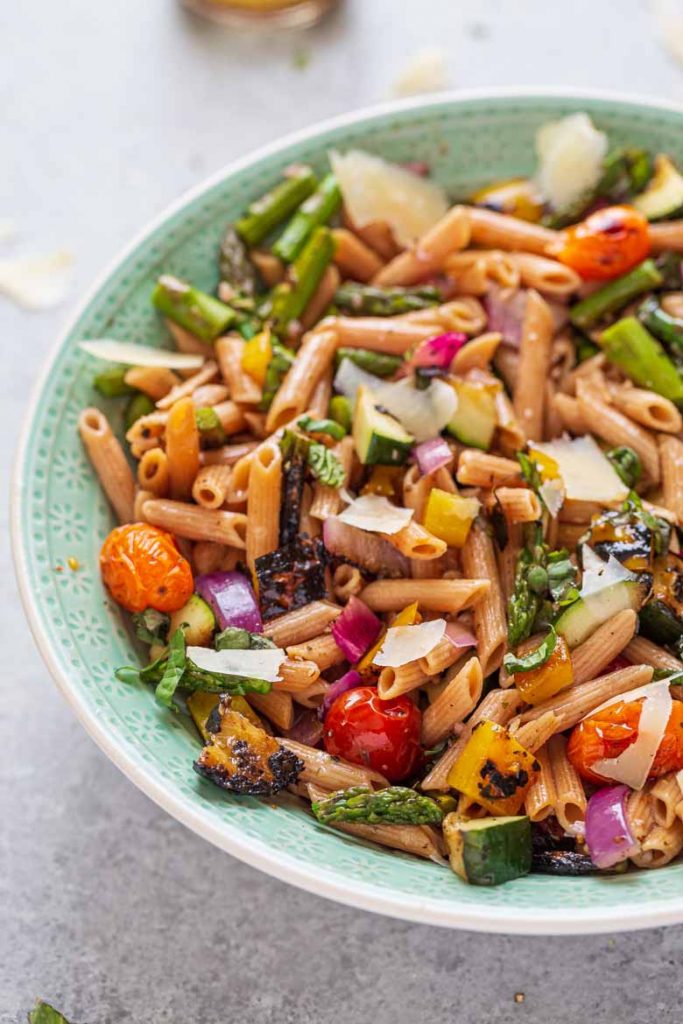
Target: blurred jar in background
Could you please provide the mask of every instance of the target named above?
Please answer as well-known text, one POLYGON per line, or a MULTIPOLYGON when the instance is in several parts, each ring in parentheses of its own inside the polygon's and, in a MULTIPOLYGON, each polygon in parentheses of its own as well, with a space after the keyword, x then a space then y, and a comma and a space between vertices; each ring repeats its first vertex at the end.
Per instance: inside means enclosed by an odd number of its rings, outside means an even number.
POLYGON ((300 28, 312 25, 331 9, 338 4, 340 0, 181 0, 186 7, 215 21, 235 27, 253 27, 300 28))

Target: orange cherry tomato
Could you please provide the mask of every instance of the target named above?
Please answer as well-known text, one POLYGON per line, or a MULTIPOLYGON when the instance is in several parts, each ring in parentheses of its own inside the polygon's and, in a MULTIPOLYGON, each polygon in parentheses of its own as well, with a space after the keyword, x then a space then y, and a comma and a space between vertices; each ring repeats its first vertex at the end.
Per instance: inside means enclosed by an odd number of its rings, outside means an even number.
POLYGON ((103 580, 115 601, 129 611, 140 612, 150 607, 163 612, 172 612, 181 608, 193 593, 194 585, 191 567, 178 550, 174 539, 169 533, 146 523, 139 522, 114 528, 105 540, 100 553, 100 568, 103 580))
MULTIPOLYGON (((616 758, 636 740, 643 699, 633 701, 621 701, 599 711, 576 726, 571 734, 567 750, 569 760, 583 778, 599 784, 610 781, 593 770, 592 766, 599 760, 616 758)), ((672 771, 683 769, 683 702, 674 700, 669 719, 648 777, 653 779, 672 771)))
POLYGON ((650 251, 649 229, 647 219, 631 206, 619 205, 597 210, 585 219, 562 232, 560 245, 555 254, 558 260, 573 269, 583 278, 589 280, 605 280, 620 276, 643 260, 650 251))

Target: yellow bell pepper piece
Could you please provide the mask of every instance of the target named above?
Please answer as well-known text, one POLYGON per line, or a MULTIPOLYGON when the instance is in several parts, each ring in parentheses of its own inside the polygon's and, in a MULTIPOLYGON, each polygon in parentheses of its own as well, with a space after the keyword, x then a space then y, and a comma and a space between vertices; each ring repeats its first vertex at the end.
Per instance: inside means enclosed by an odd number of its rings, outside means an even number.
POLYGON ((373 494, 393 498, 396 493, 397 484, 404 474, 404 469, 400 467, 384 466, 379 465, 374 467, 367 482, 363 487, 361 493, 364 494, 373 494))
MULTIPOLYGON (((396 617, 392 623, 392 627, 412 625, 419 621, 420 617, 418 613, 418 602, 414 602, 395 615, 396 617)), ((357 665, 357 670, 361 672, 368 669, 372 666, 374 659, 383 645, 386 634, 386 629, 383 629, 376 643, 363 657, 357 665)))
POLYGON ((555 648, 549 659, 541 667, 525 672, 514 673, 515 686, 528 704, 537 705, 550 698, 573 684, 573 669, 569 649, 565 639, 558 634, 555 648))
MULTIPOLYGON (((208 743, 213 735, 206 729, 208 718, 220 702, 220 694, 203 691, 194 691, 187 699, 187 707, 195 724, 203 739, 208 743)), ((244 698, 240 696, 232 696, 230 700, 231 708, 248 718, 256 726, 262 728, 263 724, 258 716, 244 698)))
POLYGON ((480 502, 474 498, 468 498, 436 488, 430 491, 425 510, 423 524, 425 529, 454 548, 461 548, 465 543, 472 523, 480 510, 480 502))
POLYGON ((541 475, 543 481, 559 479, 560 475, 558 463, 549 456, 535 449, 531 448, 529 451, 529 457, 536 463, 539 468, 541 475))
POLYGON ((528 179, 512 179, 489 185, 475 192, 471 199, 473 205, 482 206, 534 223, 541 221, 544 210, 543 202, 533 182, 528 179))
POLYGON ((482 720, 474 729, 462 753, 448 775, 448 784, 479 804, 494 815, 514 815, 518 813, 523 803, 525 795, 539 766, 534 756, 513 738, 504 727, 488 720, 482 720))
POLYGON ((245 342, 241 363, 242 369, 260 385, 264 384, 267 370, 272 357, 272 346, 270 334, 270 330, 266 329, 245 342))

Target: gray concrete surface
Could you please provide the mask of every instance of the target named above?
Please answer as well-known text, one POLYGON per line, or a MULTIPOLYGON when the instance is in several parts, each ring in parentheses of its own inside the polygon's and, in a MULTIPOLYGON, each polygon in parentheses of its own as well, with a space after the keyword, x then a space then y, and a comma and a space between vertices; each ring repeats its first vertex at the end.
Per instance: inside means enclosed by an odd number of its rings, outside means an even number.
MULTIPOLYGON (((51 684, 24 624, 9 565, 5 500, 0 521, 3 693, 0 703, 0 1022, 22 1021, 37 994, 53 1001, 74 1021, 95 1024, 237 1021, 308 1024, 415 1021, 501 1024, 505 1022, 671 1024, 678 1021, 683 928, 622 936, 547 940, 479 936, 405 924, 338 907, 269 879, 207 845, 158 810, 108 763, 77 724, 51 684)), ((313 34, 262 41, 219 32, 183 15, 174 0, 28 0, 0 5, 0 218, 13 217, 22 232, 15 251, 41 251, 68 245, 78 256, 72 301, 132 233, 184 188, 253 146, 325 116, 384 98, 402 58, 424 44, 448 49, 452 85, 466 87, 508 83, 587 85, 682 97, 683 74, 656 46, 646 6, 634 0, 576 0, 570 5, 544 0, 480 0, 476 7, 444 0, 350 0, 339 15, 313 34), (308 53, 308 67, 296 70, 294 53, 308 53)), ((2 481, 7 479, 14 441, 33 376, 69 307, 33 316, 0 301, 0 408, 2 481)))

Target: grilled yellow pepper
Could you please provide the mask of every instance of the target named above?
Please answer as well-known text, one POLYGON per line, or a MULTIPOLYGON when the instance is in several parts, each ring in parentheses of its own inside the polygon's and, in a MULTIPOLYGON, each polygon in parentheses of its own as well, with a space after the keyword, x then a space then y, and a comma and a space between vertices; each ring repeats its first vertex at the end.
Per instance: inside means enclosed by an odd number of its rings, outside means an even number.
POLYGON ((465 543, 472 523, 479 512, 480 504, 477 499, 465 497, 436 488, 430 491, 425 511, 423 524, 425 529, 452 547, 461 548, 465 543))
POLYGON ((540 222, 543 214, 543 203, 533 182, 528 179, 512 179, 492 184, 481 189, 474 193, 471 198, 472 204, 516 217, 534 223, 540 222))
POLYGON ((549 699, 573 683, 573 669, 568 646, 564 637, 558 635, 553 652, 545 663, 537 668, 524 672, 516 672, 514 676, 515 686, 527 703, 535 705, 549 699))
POLYGON ((513 738, 503 726, 485 719, 475 727, 461 755, 448 775, 448 784, 488 810, 492 815, 514 815, 518 813, 523 803, 525 795, 539 766, 534 756, 513 738))
POLYGON ((261 386, 264 384, 268 367, 271 361, 273 353, 269 328, 266 329, 247 341, 244 346, 241 363, 242 369, 261 386))

